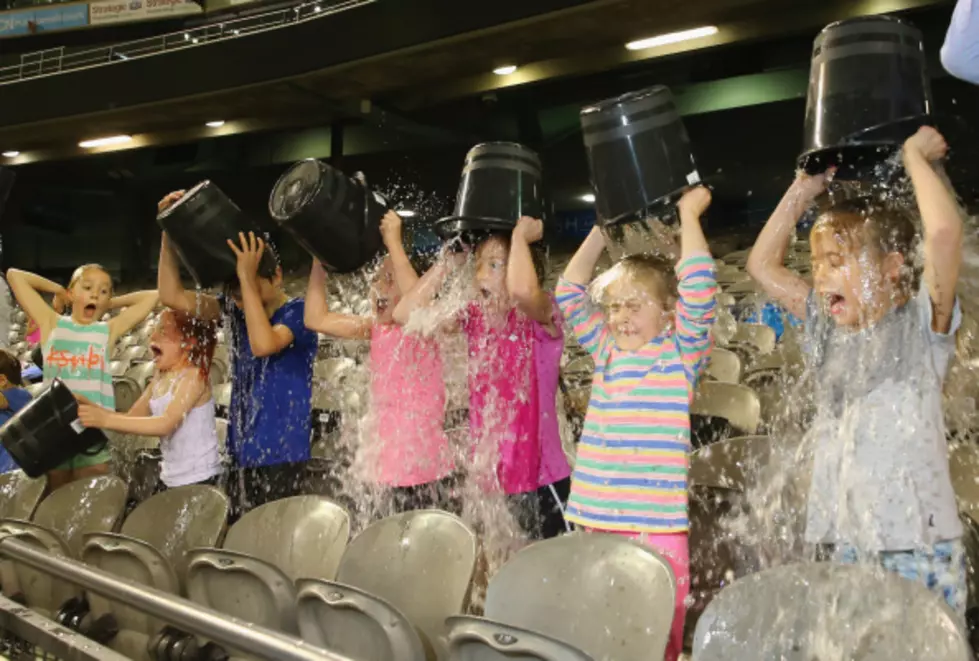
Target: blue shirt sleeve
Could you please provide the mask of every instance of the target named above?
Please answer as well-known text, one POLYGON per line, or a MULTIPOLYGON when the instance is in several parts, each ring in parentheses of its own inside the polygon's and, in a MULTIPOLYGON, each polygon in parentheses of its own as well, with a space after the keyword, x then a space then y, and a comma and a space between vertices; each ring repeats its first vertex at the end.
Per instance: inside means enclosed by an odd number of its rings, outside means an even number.
POLYGON ((32 399, 27 390, 20 388, 9 388, 11 389, 4 390, 3 393, 9 405, 9 410, 14 413, 16 413, 27 405, 32 399))
POLYGON ((300 348, 307 348, 318 345, 318 338, 317 334, 306 327, 304 321, 304 299, 299 298, 289 302, 283 307, 281 316, 273 321, 275 325, 283 325, 290 329, 294 337, 294 345, 300 348))
POLYGON ((974 84, 979 84, 979 0, 958 0, 952 18, 941 52, 941 60, 944 67, 951 75, 974 84))

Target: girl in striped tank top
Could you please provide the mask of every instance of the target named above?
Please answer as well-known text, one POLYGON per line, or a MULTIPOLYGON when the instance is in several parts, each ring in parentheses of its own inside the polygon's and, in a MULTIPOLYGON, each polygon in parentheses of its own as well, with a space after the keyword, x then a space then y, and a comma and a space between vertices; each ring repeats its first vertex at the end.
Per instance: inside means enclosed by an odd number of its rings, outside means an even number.
MULTIPOLYGON (((41 332, 44 382, 60 378, 82 403, 91 403, 111 410, 115 410, 114 391, 108 364, 115 341, 148 316, 157 303, 157 291, 144 291, 113 298, 111 277, 100 265, 90 264, 76 268, 67 289, 38 275, 11 268, 7 274, 8 282, 17 300, 28 316, 35 320, 41 332), (41 297, 45 292, 71 304, 71 314, 62 316, 41 297), (107 322, 100 321, 108 310, 125 307, 124 311, 107 322)), ((109 473, 109 453, 105 449, 93 455, 79 454, 48 474, 49 488, 55 489, 77 479, 109 473)))
POLYGON ((700 186, 687 192, 678 204, 681 227, 681 259, 675 266, 675 279, 666 261, 644 256, 627 257, 598 279, 592 292, 603 308, 593 305, 586 287, 605 246, 601 232, 595 227, 570 262, 556 288, 557 301, 581 345, 596 362, 591 397, 578 450, 566 517, 586 530, 627 535, 653 547, 670 563, 676 578, 677 593, 673 623, 665 659, 675 661, 682 652, 685 600, 689 592, 687 496, 688 454, 690 450, 690 404, 699 375, 707 361, 711 345, 710 331, 714 318, 716 283, 713 264, 699 219, 711 201, 708 190, 700 186))

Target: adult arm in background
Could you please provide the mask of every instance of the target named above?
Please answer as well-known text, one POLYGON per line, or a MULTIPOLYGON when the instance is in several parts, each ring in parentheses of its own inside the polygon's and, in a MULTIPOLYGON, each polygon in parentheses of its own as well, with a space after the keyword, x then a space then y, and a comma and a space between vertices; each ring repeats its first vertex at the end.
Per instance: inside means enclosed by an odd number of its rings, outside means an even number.
POLYGON ((979 0, 958 0, 941 51, 941 60, 944 67, 951 75, 979 86, 979 0))
POLYGON ((767 294, 798 319, 806 319, 806 305, 811 288, 805 280, 785 266, 785 259, 791 238, 799 221, 809 205, 826 187, 827 177, 826 173, 814 176, 800 174, 789 188, 763 228, 750 252, 747 264, 747 271, 762 287, 767 294))
MULTIPOLYGON (((217 320, 221 312, 219 303, 216 297, 194 290, 185 289, 181 280, 179 266, 176 256, 170 244, 169 238, 165 232, 162 235, 158 271, 158 289, 160 302, 173 309, 185 312, 206 320, 217 320)), ((184 191, 176 191, 165 196, 158 204, 158 211, 162 212, 177 201, 184 195, 184 191)))

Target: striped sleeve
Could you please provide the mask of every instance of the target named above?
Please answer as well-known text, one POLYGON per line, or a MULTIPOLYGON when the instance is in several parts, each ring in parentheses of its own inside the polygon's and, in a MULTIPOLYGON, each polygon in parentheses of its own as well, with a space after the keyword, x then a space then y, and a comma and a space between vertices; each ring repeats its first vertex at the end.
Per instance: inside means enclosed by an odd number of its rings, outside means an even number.
POLYGON ((555 290, 556 300, 561 311, 573 331, 578 342, 592 357, 598 364, 608 352, 610 338, 601 310, 590 300, 586 288, 560 277, 555 290))
POLYGON ((699 253, 690 256, 680 262, 676 268, 679 298, 676 307, 677 342, 691 381, 695 382, 706 365, 712 343, 710 332, 716 318, 716 302, 717 284, 715 272, 715 262, 708 253, 699 253))

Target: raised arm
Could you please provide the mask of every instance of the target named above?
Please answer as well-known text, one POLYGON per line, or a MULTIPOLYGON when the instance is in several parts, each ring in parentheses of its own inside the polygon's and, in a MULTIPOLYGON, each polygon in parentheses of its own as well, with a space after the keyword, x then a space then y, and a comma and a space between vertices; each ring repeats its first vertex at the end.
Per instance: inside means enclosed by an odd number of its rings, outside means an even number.
POLYGON ((239 234, 240 245, 228 240, 229 246, 237 257, 237 273, 241 288, 242 308, 245 317, 248 339, 253 355, 257 358, 269 357, 278 353, 292 344, 295 339, 294 331, 284 324, 272 324, 262 299, 258 279, 258 269, 265 246, 265 242, 250 231, 247 237, 242 233, 239 234))
MULTIPOLYGON (((178 261, 165 231, 162 235, 158 272, 158 289, 160 301, 168 307, 194 315, 207 320, 216 320, 220 315, 220 305, 215 297, 193 290, 186 290, 181 280, 178 261)), ((160 213, 182 197, 185 191, 179 191, 168 194, 157 204, 160 213)))
POLYGON ((70 301, 70 293, 63 287, 54 282, 33 273, 12 268, 7 271, 7 282, 18 303, 29 317, 34 319, 41 331, 42 345, 46 342, 51 331, 57 323, 58 313, 49 305, 45 301, 41 294, 52 294, 70 301))
POLYGON ((747 264, 747 271, 763 288, 767 294, 798 319, 806 319, 806 304, 811 288, 803 279, 784 265, 785 258, 791 238, 801 217, 815 197, 826 189, 827 174, 812 176, 800 174, 789 188, 763 228, 750 252, 747 264))
POLYGON ((677 266, 678 288, 679 295, 676 307, 676 337, 683 361, 689 368, 691 381, 695 383, 710 354, 711 342, 710 331, 715 321, 717 284, 715 273, 715 265, 702 230, 701 217, 711 202, 710 192, 703 186, 688 190, 677 204, 681 226, 681 259, 677 266))
POLYGON ((923 228, 924 268, 923 275, 932 303, 932 327, 935 332, 947 333, 951 325, 956 297, 955 291, 962 259, 963 231, 963 213, 947 183, 934 169, 933 164, 945 156, 948 147, 940 133, 931 127, 923 127, 905 143, 903 151, 904 164, 913 184, 923 228))
POLYGON ((402 219, 396 212, 389 210, 381 221, 381 231, 383 240, 390 256, 394 278, 400 292, 404 293, 412 290, 418 283, 419 277, 411 263, 404 247, 402 236, 402 219))
POLYGON ((304 323, 307 328, 339 338, 348 339, 369 339, 371 335, 372 322, 370 318, 333 312, 329 310, 326 291, 327 287, 327 278, 326 271, 318 260, 314 259, 310 275, 305 299, 304 314, 304 323))
POLYGON ((611 338, 601 311, 589 297, 586 286, 591 280, 596 265, 605 249, 604 239, 599 228, 595 226, 570 261, 558 283, 555 291, 556 299, 564 317, 571 327, 579 343, 593 358, 597 364, 603 362, 611 346, 611 338))
POLYGON ((98 406, 83 404, 79 406, 79 418, 84 426, 135 435, 164 437, 173 433, 182 423, 188 413, 197 405, 208 386, 205 380, 191 376, 182 376, 175 388, 173 397, 167 408, 161 416, 146 415, 151 388, 147 388, 140 400, 128 413, 113 412, 98 406))
POLYGON ((550 297, 541 287, 534 265, 530 245, 543 237, 543 224, 541 220, 528 217, 521 217, 512 233, 510 253, 507 268, 506 282, 509 294, 521 311, 530 318, 545 326, 553 334, 556 330, 553 323, 554 312, 550 297))
POLYGON ((452 268, 451 255, 444 254, 420 279, 412 289, 406 292, 402 291, 402 298, 393 311, 393 317, 397 323, 405 325, 415 311, 430 306, 439 290, 440 290, 452 268))
POLYGON ((116 339, 125 334, 135 326, 147 318, 159 301, 158 290, 147 290, 132 293, 124 296, 112 299, 112 308, 125 306, 125 310, 109 321, 110 343, 114 343, 116 339))

